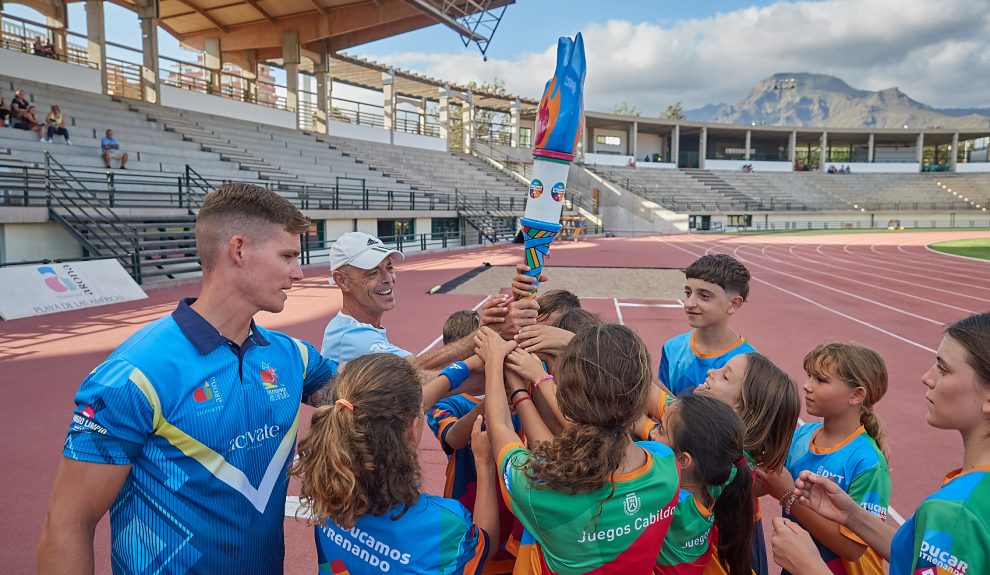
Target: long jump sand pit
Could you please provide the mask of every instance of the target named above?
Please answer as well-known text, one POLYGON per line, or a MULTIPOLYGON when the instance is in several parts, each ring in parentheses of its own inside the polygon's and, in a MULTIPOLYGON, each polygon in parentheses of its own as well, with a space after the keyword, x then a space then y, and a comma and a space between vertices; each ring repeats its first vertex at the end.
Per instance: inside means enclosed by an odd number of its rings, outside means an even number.
MULTIPOLYGON (((541 286, 541 290, 566 289, 581 297, 601 297, 625 299, 664 300, 676 300, 683 296, 685 277, 680 269, 562 267, 547 267, 544 272, 550 279, 541 286)), ((508 286, 509 279, 514 273, 514 268, 507 266, 490 266, 445 293, 469 295, 484 295, 497 293, 508 286)))

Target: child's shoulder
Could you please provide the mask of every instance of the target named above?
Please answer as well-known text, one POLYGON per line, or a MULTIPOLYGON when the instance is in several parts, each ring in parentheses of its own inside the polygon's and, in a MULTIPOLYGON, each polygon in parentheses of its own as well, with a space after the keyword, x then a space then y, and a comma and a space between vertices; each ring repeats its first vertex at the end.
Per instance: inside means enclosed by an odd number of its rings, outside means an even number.
POLYGON ((797 444, 805 443, 806 444, 810 443, 812 437, 817 430, 822 427, 822 422, 809 422, 798 427, 795 431, 793 438, 792 443, 797 444))
POLYGON ((419 512, 438 517, 441 521, 452 520, 459 520, 469 524, 472 523, 472 518, 470 513, 462 503, 454 499, 430 494, 422 494, 415 507, 417 507, 419 512))
POLYGON ((689 331, 676 335, 670 338, 664 343, 663 348, 667 351, 678 351, 686 349, 690 349, 691 340, 694 330, 689 330, 689 331))

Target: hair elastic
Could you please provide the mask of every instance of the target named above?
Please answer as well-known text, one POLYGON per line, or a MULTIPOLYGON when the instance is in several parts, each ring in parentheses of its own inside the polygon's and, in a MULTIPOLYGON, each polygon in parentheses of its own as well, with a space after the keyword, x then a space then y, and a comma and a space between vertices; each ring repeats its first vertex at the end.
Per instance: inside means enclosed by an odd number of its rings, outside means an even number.
POLYGON ((354 412, 354 405, 348 401, 344 399, 337 399, 334 403, 341 406, 345 407, 349 412, 354 412))
POLYGON ((550 374, 545 374, 534 381, 532 385, 534 389, 538 389, 539 385, 547 381, 554 381, 554 376, 550 374))

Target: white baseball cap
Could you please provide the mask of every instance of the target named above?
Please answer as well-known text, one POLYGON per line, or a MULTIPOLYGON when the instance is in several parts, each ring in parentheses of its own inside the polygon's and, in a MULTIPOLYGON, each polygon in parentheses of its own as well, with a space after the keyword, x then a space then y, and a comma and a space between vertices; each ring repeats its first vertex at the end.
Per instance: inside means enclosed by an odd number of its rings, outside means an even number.
MULTIPOLYGON (((387 248, 379 238, 363 232, 349 232, 339 237, 331 246, 329 257, 331 273, 343 266, 348 265, 367 270, 375 268, 388 256, 397 256, 399 260, 404 259, 404 255, 397 250, 387 248)), ((334 285, 332 274, 329 280, 331 285, 334 285)))

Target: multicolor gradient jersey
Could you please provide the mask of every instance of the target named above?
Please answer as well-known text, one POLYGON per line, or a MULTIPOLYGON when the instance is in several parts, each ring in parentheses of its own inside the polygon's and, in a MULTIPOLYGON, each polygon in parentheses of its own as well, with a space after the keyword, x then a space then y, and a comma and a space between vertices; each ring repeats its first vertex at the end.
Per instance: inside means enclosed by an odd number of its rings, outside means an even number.
POLYGON ((426 494, 422 494, 416 503, 399 516, 401 509, 395 508, 381 516, 367 515, 361 517, 353 528, 345 529, 329 521, 316 527, 315 531, 320 573, 363 575, 379 575, 383 573, 472 575, 481 573, 488 551, 488 535, 473 523, 470 513, 457 501, 426 494))
MULTIPOLYGON (((795 433, 785 465, 794 478, 802 471, 808 470, 833 480, 836 484, 849 494, 851 498, 881 521, 885 520, 890 500, 891 481, 887 461, 875 442, 861 426, 835 446, 827 449, 817 447, 813 443, 815 437, 822 427, 820 422, 803 425, 795 433)), ((882 559, 869 547, 858 560, 853 562, 845 561, 816 540, 816 544, 823 560, 835 575, 879 575, 883 573, 882 559)), ((845 536, 860 543, 866 543, 850 530, 840 526, 840 532, 845 536)), ((795 517, 788 518, 800 522, 795 517)))
POLYGON ((731 358, 738 355, 757 351, 742 337, 731 347, 711 354, 701 354, 696 350, 694 342, 695 331, 693 330, 669 339, 662 348, 658 379, 676 395, 693 392, 694 388, 703 383, 709 370, 723 367, 731 358))
POLYGON ((667 446, 653 442, 637 442, 647 453, 646 463, 636 471, 614 476, 614 487, 608 484, 593 492, 572 494, 555 491, 544 485, 534 484, 527 476, 528 461, 534 456, 519 443, 507 445, 498 456, 503 496, 513 512, 526 529, 528 539, 523 540, 523 547, 535 547, 535 552, 521 550, 514 573, 542 573, 546 575, 613 574, 647 573, 654 566, 673 515, 678 493, 678 473, 673 454, 667 446))
POLYGON ((981 466, 965 473, 956 470, 946 475, 942 488, 925 499, 913 515, 897 532, 892 542, 890 571, 891 575, 973 575, 990 573, 990 466, 981 466))
POLYGON ((286 468, 293 458, 301 398, 317 390, 335 375, 336 363, 323 359, 313 346, 252 324, 249 336, 240 347, 228 341, 183 301, 172 315, 155 321, 131 336, 85 379, 76 396, 76 408, 64 447, 64 457, 93 463, 131 466, 130 472, 110 510, 112 567, 115 574, 170 573, 227 573, 280 574, 283 570, 283 523, 287 483, 286 468))
POLYGON ((657 558, 653 573, 663 575, 701 575, 711 559, 710 537, 714 523, 714 516, 711 509, 706 508, 688 490, 680 489, 678 500, 669 529, 664 539, 660 554, 657 558))

